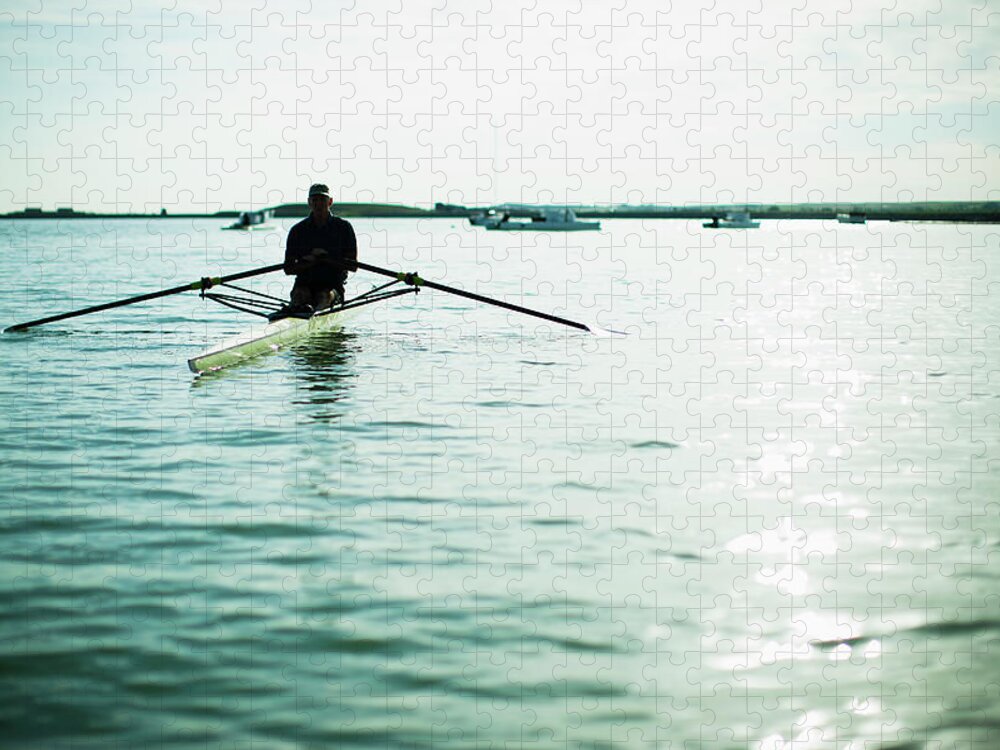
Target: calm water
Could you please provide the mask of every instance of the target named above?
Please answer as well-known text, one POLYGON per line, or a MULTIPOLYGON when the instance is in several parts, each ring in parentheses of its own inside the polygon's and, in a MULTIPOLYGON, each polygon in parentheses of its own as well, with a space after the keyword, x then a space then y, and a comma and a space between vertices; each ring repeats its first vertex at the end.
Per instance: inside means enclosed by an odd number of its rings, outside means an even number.
MULTIPOLYGON (((247 324, 244 317, 188 294, 0 337, 0 519, 2 576, 0 718, 8 742, 20 747, 195 746, 578 746, 778 748, 997 746, 1000 742, 1000 520, 1000 238, 995 227, 772 223, 757 231, 701 231, 694 222, 606 222, 603 232, 567 235, 485 233, 450 221, 357 220, 364 259, 629 332, 627 338, 582 335, 433 292, 364 310, 347 328, 223 374, 194 379, 184 360, 247 324)), ((220 221, 0 222, 0 324, 280 260, 283 232, 246 235, 219 231, 220 221)), ((284 294, 289 281, 277 276, 253 280, 253 287, 284 294)), ((355 291, 376 281, 356 275, 355 291)))

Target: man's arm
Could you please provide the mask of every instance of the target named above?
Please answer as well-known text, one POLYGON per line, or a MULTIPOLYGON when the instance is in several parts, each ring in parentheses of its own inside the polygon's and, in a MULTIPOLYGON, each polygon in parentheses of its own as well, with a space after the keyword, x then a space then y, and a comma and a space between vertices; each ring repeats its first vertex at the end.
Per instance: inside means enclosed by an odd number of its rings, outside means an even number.
POLYGON ((300 259, 298 235, 298 225, 291 228, 286 240, 286 248, 284 262, 284 273, 287 275, 296 275, 300 270, 300 259))
POLYGON ((358 254, 356 237, 352 226, 349 222, 344 221, 343 255, 346 270, 350 272, 357 272, 357 267, 356 263, 358 254))

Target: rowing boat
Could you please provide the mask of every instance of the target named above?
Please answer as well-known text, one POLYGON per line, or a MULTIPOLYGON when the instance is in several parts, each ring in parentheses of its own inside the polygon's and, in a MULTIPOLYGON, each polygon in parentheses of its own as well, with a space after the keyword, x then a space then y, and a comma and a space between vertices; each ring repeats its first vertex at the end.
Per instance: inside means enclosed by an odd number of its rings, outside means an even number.
POLYGON ((236 336, 229 338, 200 354, 188 360, 189 369, 196 374, 214 371, 239 364, 261 355, 278 351, 292 343, 303 340, 316 333, 338 329, 358 308, 335 307, 315 314, 307 319, 287 317, 271 322, 261 323, 236 336))
POLYGON ((378 286, 325 310, 321 310, 307 318, 288 316, 286 307, 280 299, 257 291, 228 284, 221 285, 240 292, 239 296, 226 293, 203 291, 200 296, 225 306, 261 317, 262 321, 240 334, 225 340, 188 361, 189 370, 198 374, 236 365, 264 354, 275 352, 292 343, 303 340, 318 332, 336 330, 362 306, 402 295, 419 292, 419 287, 412 285, 406 288, 388 289, 404 280, 397 277, 391 282, 378 286))

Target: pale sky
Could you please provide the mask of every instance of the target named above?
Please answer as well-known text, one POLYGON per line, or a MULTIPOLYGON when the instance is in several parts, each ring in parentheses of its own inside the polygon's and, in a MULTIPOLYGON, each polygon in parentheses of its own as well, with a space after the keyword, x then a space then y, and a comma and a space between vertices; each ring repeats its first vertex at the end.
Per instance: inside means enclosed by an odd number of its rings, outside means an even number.
POLYGON ((1000 16, 986 0, 953 2, 824 0, 606 2, 407 2, 324 3, 294 0, 140 3, 129 0, 40 1, 29 11, 0 12, 0 213, 32 206, 98 211, 208 211, 255 208, 302 200, 311 181, 326 181, 339 201, 488 204, 498 202, 645 203, 962 200, 1000 200, 1000 16))

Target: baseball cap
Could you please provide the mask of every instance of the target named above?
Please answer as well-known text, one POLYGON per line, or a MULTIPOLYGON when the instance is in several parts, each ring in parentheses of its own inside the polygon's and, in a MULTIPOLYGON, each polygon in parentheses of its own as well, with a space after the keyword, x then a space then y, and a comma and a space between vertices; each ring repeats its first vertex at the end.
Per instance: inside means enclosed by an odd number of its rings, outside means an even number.
POLYGON ((315 195, 324 195, 328 197, 332 197, 330 191, 327 185, 319 183, 317 183, 310 186, 308 194, 310 198, 315 195))

